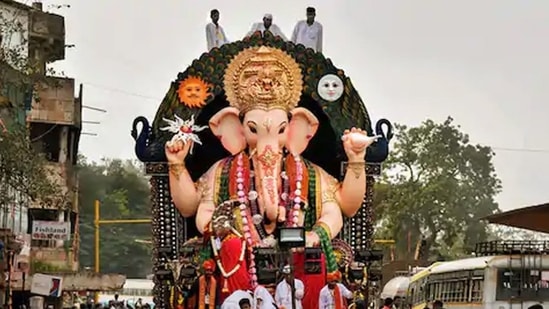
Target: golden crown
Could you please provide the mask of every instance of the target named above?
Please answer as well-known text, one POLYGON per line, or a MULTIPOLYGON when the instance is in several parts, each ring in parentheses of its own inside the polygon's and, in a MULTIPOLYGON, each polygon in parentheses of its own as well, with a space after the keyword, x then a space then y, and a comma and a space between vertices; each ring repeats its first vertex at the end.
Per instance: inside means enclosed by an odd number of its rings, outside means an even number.
POLYGON ((225 92, 230 105, 237 108, 243 113, 256 109, 268 110, 281 109, 288 111, 296 107, 299 102, 303 85, 301 69, 295 60, 283 50, 262 46, 245 49, 235 56, 229 64, 225 72, 224 81, 225 92))

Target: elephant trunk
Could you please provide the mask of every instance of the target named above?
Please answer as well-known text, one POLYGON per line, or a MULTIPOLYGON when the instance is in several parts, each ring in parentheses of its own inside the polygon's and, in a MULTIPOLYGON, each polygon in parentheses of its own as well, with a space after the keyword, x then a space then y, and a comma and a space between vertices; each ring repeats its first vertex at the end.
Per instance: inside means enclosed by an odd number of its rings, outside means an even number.
POLYGON ((256 159, 257 168, 255 169, 257 178, 259 181, 261 201, 267 219, 273 222, 279 217, 279 187, 281 167, 281 161, 282 157, 278 146, 273 147, 272 144, 268 144, 262 148, 259 144, 258 147, 258 151, 256 159))

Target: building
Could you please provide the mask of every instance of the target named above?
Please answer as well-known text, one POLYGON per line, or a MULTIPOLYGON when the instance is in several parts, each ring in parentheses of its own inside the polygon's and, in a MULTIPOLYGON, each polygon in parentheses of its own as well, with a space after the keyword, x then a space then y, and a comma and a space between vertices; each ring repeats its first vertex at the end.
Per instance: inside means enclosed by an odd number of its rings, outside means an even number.
POLYGON ((45 75, 47 64, 64 59, 65 39, 65 31, 64 18, 59 15, 43 12, 41 3, 37 2, 30 6, 11 0, 0 0, 0 64, 12 71, 32 69, 35 76, 42 77, 30 80, 0 79, 0 102, 4 109, 15 109, 16 121, 23 121, 29 129, 33 148, 47 157, 47 169, 52 172, 52 180, 60 186, 63 197, 48 203, 41 201, 30 202, 15 190, 9 205, 0 205, 0 227, 13 238, 23 244, 10 272, 11 286, 15 290, 23 288, 23 280, 34 272, 78 272, 78 179, 75 170, 81 126, 81 110, 82 86, 77 86, 72 78, 49 77, 45 75), (48 239, 53 233, 39 232, 52 227, 66 231, 57 239, 48 239))
MULTIPOLYGON (((0 306, 9 304, 11 298, 13 308, 25 303, 27 307, 33 273, 44 273, 63 277, 63 291, 96 291, 120 289, 124 284, 126 276, 114 274, 99 274, 79 271, 78 182, 76 167, 82 120, 82 85, 76 85, 73 78, 47 76, 46 64, 65 59, 65 28, 63 16, 44 12, 41 3, 35 2, 30 6, 11 0, 0 0, 0 79, 0 120, 17 121, 27 126, 32 147, 47 158, 46 167, 51 173, 51 180, 59 186, 61 194, 48 201, 30 201, 14 189, 5 206, 0 199, 0 240, 10 239, 11 247, 2 246, 1 253, 15 254, 12 262, 7 264, 7 259, 0 259, 0 306), (36 79, 21 78, 21 69, 31 70, 36 79), (12 293, 8 300, 2 299, 8 286, 12 293), (14 119, 5 119, 9 116, 14 119)), ((48 298, 46 302, 59 306, 62 300, 48 298)))

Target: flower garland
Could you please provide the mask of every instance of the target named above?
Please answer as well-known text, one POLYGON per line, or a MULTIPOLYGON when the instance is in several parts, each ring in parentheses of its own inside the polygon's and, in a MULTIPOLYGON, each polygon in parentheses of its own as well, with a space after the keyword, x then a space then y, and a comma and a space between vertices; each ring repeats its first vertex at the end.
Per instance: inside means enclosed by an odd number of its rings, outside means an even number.
POLYGON ((308 200, 308 176, 304 168, 304 164, 299 155, 294 154, 287 157, 287 171, 286 173, 289 179, 290 190, 294 192, 290 199, 293 204, 292 212, 289 215, 287 222, 288 226, 293 227, 297 227, 299 222, 299 217, 302 206, 307 204, 308 200))
MULTIPOLYGON (((236 156, 236 164, 232 164, 229 171, 229 176, 231 180, 229 184, 229 193, 231 197, 237 199, 239 203, 239 208, 242 220, 242 227, 245 241, 248 245, 250 262, 249 267, 252 288, 257 288, 257 272, 253 247, 256 242, 253 240, 261 240, 269 235, 263 235, 258 227, 263 219, 259 211, 257 203, 258 194, 255 189, 254 178, 254 173, 251 167, 250 159, 245 153, 241 153, 236 156)), ((283 180, 283 191, 279 193, 280 202, 288 207, 286 222, 286 226, 297 227, 299 223, 299 218, 302 205, 306 205, 308 200, 308 174, 303 162, 299 155, 291 155, 286 157, 285 167, 287 167, 287 172, 283 170, 280 175, 283 180), (285 193, 292 192, 292 194, 285 193)))
POLYGON ((244 260, 246 249, 246 240, 235 229, 231 227, 231 231, 237 237, 242 239, 242 248, 237 265, 233 269, 228 272, 225 270, 220 260, 218 251, 216 245, 215 239, 213 235, 211 237, 211 242, 214 255, 217 265, 222 275, 225 279, 224 282, 223 291, 228 292, 227 279, 236 273, 240 269, 242 261, 244 260))
POLYGON ((206 295, 210 296, 209 297, 208 302, 209 307, 211 308, 216 305, 215 304, 216 294, 217 290, 217 283, 216 279, 212 276, 211 275, 209 279, 210 281, 209 290, 208 294, 207 294, 206 293, 206 287, 207 285, 205 275, 201 275, 199 279, 199 309, 205 309, 206 302, 205 304, 206 295))
MULTIPOLYGON (((236 174, 231 174, 236 176, 236 188, 230 188, 230 190, 236 191, 238 200, 240 204, 239 207, 241 215, 244 234, 249 249, 250 263, 248 266, 248 271, 251 277, 251 285, 254 290, 257 285, 257 273, 255 261, 255 257, 253 253, 253 244, 252 231, 255 231, 252 227, 253 221, 249 214, 247 204, 248 200, 255 200, 258 196, 257 192, 249 189, 249 179, 252 177, 250 169, 250 163, 248 157, 241 152, 236 159, 236 174)), ((235 183, 234 181, 230 183, 235 183)))

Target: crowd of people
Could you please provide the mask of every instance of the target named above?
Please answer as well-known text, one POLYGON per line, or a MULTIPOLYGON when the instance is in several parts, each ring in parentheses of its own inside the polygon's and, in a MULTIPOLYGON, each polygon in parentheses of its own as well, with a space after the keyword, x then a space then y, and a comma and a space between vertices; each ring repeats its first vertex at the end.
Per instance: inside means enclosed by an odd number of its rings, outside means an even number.
MULTIPOLYGON (((296 44, 301 44, 318 52, 322 52, 323 34, 323 27, 317 20, 315 22, 316 10, 313 6, 306 9, 306 19, 299 21, 295 26, 290 41, 296 44)), ((220 15, 218 9, 213 9, 210 13, 211 22, 206 25, 206 35, 208 52, 214 48, 218 48, 225 44, 230 43, 223 28, 219 23, 220 15)), ((262 32, 267 31, 271 32, 274 36, 279 36, 286 41, 289 41, 280 28, 274 23, 272 14, 264 14, 262 22, 253 23, 250 31, 247 33, 246 37, 258 31, 262 32)))
MULTIPOLYGON (((264 309, 279 308, 292 309, 295 301, 295 309, 303 309, 302 301, 306 292, 304 284, 301 280, 293 278, 290 266, 285 266, 282 271, 284 278, 281 282, 277 284, 273 297, 269 291, 263 286, 259 286, 253 291, 236 290, 222 302, 221 309, 264 309), (294 281, 292 287, 292 279, 294 281), (294 291, 292 296, 292 288, 294 291)), ((341 283, 341 273, 337 272, 327 275, 327 283, 321 291, 318 299, 319 309, 334 309, 347 308, 347 304, 353 299, 353 294, 346 286, 341 283)))

